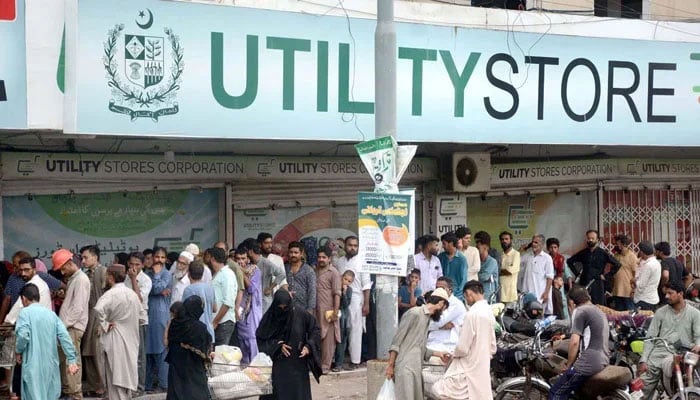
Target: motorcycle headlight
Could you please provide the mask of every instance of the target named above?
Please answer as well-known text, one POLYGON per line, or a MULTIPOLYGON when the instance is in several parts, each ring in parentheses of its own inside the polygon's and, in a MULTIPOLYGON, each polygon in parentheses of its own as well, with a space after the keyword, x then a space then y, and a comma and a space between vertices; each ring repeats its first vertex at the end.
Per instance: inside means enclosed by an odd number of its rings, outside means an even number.
POLYGON ((697 365, 698 361, 700 360, 700 356, 698 354, 691 352, 686 352, 683 359, 683 362, 688 365, 693 366, 697 365))

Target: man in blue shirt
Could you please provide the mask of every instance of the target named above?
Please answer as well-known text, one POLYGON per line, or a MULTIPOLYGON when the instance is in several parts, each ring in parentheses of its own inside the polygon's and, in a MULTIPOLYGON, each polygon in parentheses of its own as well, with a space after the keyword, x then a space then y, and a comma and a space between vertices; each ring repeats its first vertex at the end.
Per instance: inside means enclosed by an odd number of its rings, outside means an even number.
POLYGON ((463 296, 462 289, 466 283, 468 265, 466 257, 461 252, 457 250, 458 239, 454 232, 449 232, 441 236, 442 245, 444 250, 438 257, 441 263, 443 271, 443 275, 451 278, 455 284, 456 289, 454 295, 462 301, 464 300, 463 296))
POLYGON ((478 249, 481 263, 479 274, 478 272, 479 282, 483 285, 484 293, 484 298, 490 304, 495 302, 496 298, 491 296, 498 291, 499 271, 499 267, 497 261, 489 255, 491 238, 487 232, 483 231, 480 231, 475 234, 477 249, 478 249))

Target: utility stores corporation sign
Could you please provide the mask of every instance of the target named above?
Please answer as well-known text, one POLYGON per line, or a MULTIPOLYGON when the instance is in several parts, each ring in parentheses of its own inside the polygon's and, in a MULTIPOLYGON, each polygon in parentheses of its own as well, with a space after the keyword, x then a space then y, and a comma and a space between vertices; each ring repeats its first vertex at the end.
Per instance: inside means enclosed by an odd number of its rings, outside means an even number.
MULTIPOLYGON (((234 7, 148 0, 126 0, 112 6, 98 0, 77 1, 77 38, 66 45, 66 52, 77 73, 75 99, 66 106, 72 116, 64 130, 74 133, 206 137, 348 140, 359 141, 373 131, 374 105, 373 49, 375 21, 234 7)), ((700 46, 692 43, 673 43, 519 33, 512 33, 525 53, 508 49, 508 32, 411 24, 397 24, 398 130, 401 141, 577 144, 700 145, 700 138, 695 134, 700 118, 698 67, 700 46)))

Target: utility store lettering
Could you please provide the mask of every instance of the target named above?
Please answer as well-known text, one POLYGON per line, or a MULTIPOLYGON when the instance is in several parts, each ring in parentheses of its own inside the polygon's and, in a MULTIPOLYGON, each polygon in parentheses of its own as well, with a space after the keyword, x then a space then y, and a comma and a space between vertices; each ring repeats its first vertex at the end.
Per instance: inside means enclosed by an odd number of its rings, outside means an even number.
MULTIPOLYGON (((449 50, 406 47, 398 47, 399 68, 410 67, 411 82, 399 83, 399 88, 410 87, 411 116, 423 116, 423 87, 430 87, 434 76, 424 71, 432 63, 439 63, 441 71, 449 78, 453 92, 452 116, 465 119, 465 96, 477 96, 479 93, 469 93, 467 85, 472 80, 486 81, 505 96, 481 96, 482 109, 493 119, 506 120, 514 117, 519 111, 521 97, 537 99, 536 120, 545 120, 545 113, 564 114, 572 121, 583 122, 589 121, 599 112, 603 112, 608 123, 616 120, 657 123, 676 123, 676 116, 659 112, 665 98, 675 96, 675 88, 665 87, 656 80, 669 81, 677 67, 675 63, 651 62, 644 64, 623 60, 608 60, 602 65, 587 58, 564 59, 559 57, 528 55, 519 60, 510 54, 500 53, 489 55, 473 51, 466 54, 456 54, 449 50), (531 74, 537 85, 514 85, 512 77, 531 74), (558 85, 559 98, 546 98, 547 86, 558 85), (582 95, 574 87, 582 83, 578 77, 585 77, 586 94, 582 95), (455 59, 466 59, 464 63, 457 63, 455 59)), ((237 50, 242 41, 236 38, 228 38, 226 47, 223 32, 211 32, 211 86, 213 96, 219 105, 227 109, 242 110, 252 106, 257 99, 261 68, 259 60, 262 51, 281 52, 281 97, 283 110, 295 110, 295 68, 298 57, 310 57, 314 59, 316 71, 304 71, 305 74, 315 74, 316 85, 315 106, 317 112, 328 112, 331 106, 329 84, 337 83, 337 99, 336 110, 341 113, 373 114, 375 107, 373 101, 358 101, 362 94, 352 94, 351 55, 353 51, 349 43, 337 43, 337 73, 329 73, 333 61, 330 56, 331 42, 288 37, 265 37, 263 46, 258 35, 245 36, 245 52, 237 50), (236 76, 245 76, 244 89, 235 94, 225 87, 225 75, 234 71, 225 71, 224 52, 245 54, 245 73, 236 72, 236 76), (330 82, 330 76, 337 77, 337 82, 330 82)), ((365 98, 372 98, 368 92, 365 98)))

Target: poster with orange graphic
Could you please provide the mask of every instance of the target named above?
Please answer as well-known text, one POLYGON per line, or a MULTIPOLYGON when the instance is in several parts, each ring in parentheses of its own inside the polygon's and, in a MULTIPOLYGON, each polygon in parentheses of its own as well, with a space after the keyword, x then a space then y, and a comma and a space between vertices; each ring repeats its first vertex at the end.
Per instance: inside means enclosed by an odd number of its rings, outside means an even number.
POLYGON ((412 196, 403 194, 373 193, 359 192, 358 197, 358 228, 360 248, 358 252, 361 262, 361 272, 399 276, 405 276, 407 267, 408 255, 411 254, 414 241, 414 235, 411 218, 413 203, 412 196))

